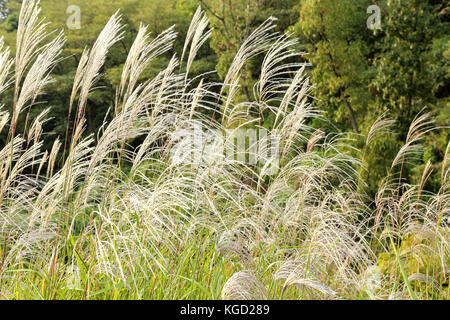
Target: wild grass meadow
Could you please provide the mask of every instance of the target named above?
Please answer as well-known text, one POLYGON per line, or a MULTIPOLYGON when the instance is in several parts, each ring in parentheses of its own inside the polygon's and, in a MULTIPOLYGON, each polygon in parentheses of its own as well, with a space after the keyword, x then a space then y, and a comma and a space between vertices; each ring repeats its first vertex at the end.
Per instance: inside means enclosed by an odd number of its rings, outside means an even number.
POLYGON ((104 90, 98 83, 111 48, 124 37, 126 26, 120 12, 114 14, 99 35, 94 45, 83 50, 74 74, 69 109, 73 119, 64 136, 54 139, 51 149, 43 148, 44 124, 52 118, 51 105, 35 118, 26 115, 34 106, 46 104, 41 98, 49 85, 59 85, 52 73, 56 66, 66 62, 61 54, 65 45, 64 33, 50 30, 36 0, 23 0, 18 23, 15 55, 3 44, 0 53, 0 92, 13 91, 12 106, 3 106, 0 115, 0 130, 7 133, 7 140, 0 148, 0 299, 396 299, 450 299, 450 196, 449 145, 444 146, 446 156, 438 168, 430 161, 424 164, 419 183, 406 182, 402 175, 404 166, 421 154, 424 138, 432 132, 449 129, 435 125, 432 115, 425 110, 417 114, 402 145, 373 196, 366 193, 364 173, 371 170, 365 161, 366 152, 377 139, 395 135, 394 122, 386 112, 374 122, 367 134, 345 133, 327 133, 310 125, 314 119, 326 119, 327 114, 316 107, 307 71, 310 66, 297 58, 305 53, 296 51, 297 38, 275 31, 276 19, 269 18, 252 32, 235 54, 223 82, 208 82, 204 76, 191 76, 190 70, 201 47, 211 35, 206 14, 199 8, 193 16, 181 54, 176 54, 155 77, 141 82, 141 74, 154 59, 171 51, 175 41, 181 41, 172 27, 158 35, 150 35, 147 26, 142 24, 128 53, 109 115, 95 135, 86 133, 86 109, 92 93, 104 90), (222 156, 221 138, 215 148, 204 143, 207 131, 217 132, 254 132, 260 138, 263 131, 277 139, 276 143, 252 148, 249 136, 244 139, 244 155, 222 156), (256 56, 263 57, 260 73, 247 100, 238 99, 243 66, 256 56), (441 183, 436 193, 423 188, 432 171, 439 174, 441 183), (363 148, 354 147, 354 139, 364 139, 363 148), (267 116, 273 119, 270 126, 264 126, 267 116), (173 155, 185 155, 181 162, 173 155))

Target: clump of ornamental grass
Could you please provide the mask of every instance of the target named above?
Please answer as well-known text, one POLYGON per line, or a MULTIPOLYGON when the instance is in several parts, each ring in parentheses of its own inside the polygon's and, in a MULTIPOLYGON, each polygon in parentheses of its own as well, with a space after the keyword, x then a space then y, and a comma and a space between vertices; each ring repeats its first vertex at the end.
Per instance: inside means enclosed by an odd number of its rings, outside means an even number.
POLYGON ((441 171, 442 188, 435 195, 423 189, 432 169, 431 162, 426 165, 419 185, 407 184, 401 176, 404 167, 412 157, 419 155, 421 139, 433 128, 429 114, 423 112, 412 123, 407 138, 371 205, 360 191, 361 179, 366 148, 379 136, 390 132, 391 121, 384 115, 377 120, 368 133, 360 158, 354 156, 353 140, 342 134, 327 134, 308 125, 310 119, 324 117, 314 106, 305 63, 298 62, 302 53, 295 51, 297 40, 290 35, 274 32, 275 18, 269 18, 248 37, 236 54, 223 83, 208 83, 200 76, 191 77, 189 70, 199 49, 211 35, 205 14, 199 9, 194 14, 180 59, 174 54, 165 69, 149 80, 141 82, 141 74, 154 58, 170 52, 177 35, 172 27, 153 38, 142 24, 124 65, 116 96, 112 119, 98 128, 97 139, 85 133, 85 111, 111 47, 123 37, 124 29, 119 12, 113 15, 92 47, 83 51, 76 73, 68 110, 75 118, 72 128, 48 150, 42 150, 43 125, 52 113, 47 109, 29 123, 21 133, 17 131, 17 120, 38 102, 46 87, 53 82, 51 71, 61 60, 64 38, 62 31, 50 41, 46 21, 40 18, 39 0, 24 0, 19 19, 16 56, 11 58, 9 49, 0 45, 0 93, 13 86, 12 114, 4 109, 0 113, 0 130, 9 130, 8 137, 0 152, 0 298, 5 299, 187 299, 352 299, 449 298, 450 238, 448 224, 450 209, 448 145, 441 171), (223 149, 185 139, 198 127, 224 132, 236 131, 241 128, 259 129, 268 115, 275 119, 268 132, 279 141, 277 157, 268 152, 255 163, 247 164, 238 158, 222 156, 223 149), (241 100, 240 75, 246 63, 257 56, 262 57, 260 76, 253 89, 252 101, 241 100), (195 161, 174 161, 177 147, 188 141, 187 155, 201 154, 195 161), (143 142, 135 148, 129 143, 138 137, 143 142), (63 160, 61 167, 54 164, 59 155, 63 160))

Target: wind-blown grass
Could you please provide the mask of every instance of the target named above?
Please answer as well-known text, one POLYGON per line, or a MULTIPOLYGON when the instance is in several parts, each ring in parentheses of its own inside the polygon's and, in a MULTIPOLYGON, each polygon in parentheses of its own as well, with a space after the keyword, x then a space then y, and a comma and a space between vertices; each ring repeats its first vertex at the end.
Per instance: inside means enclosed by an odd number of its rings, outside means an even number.
POLYGON ((64 142, 56 138, 51 150, 42 150, 42 125, 52 112, 47 109, 22 132, 16 130, 19 115, 33 105, 51 81, 51 70, 59 62, 64 42, 62 33, 46 44, 46 25, 39 17, 39 1, 24 0, 20 17, 15 61, 10 58, 9 49, 0 47, 0 94, 14 84, 14 103, 11 116, 7 111, 0 112, 0 129, 9 128, 9 138, 0 151, 0 298, 5 299, 394 299, 406 298, 450 299, 449 161, 449 146, 442 166, 440 191, 435 194, 423 190, 432 166, 427 164, 419 185, 405 183, 401 176, 404 164, 419 152, 420 139, 433 127, 428 113, 420 114, 412 124, 406 141, 372 203, 360 191, 360 173, 364 168, 364 149, 381 134, 389 133, 391 122, 383 115, 370 129, 360 158, 353 156, 355 149, 346 135, 324 133, 307 125, 310 118, 324 117, 313 105, 304 64, 292 62, 300 54, 294 50, 296 39, 274 32, 274 19, 270 18, 251 34, 236 55, 223 84, 207 83, 199 78, 190 78, 188 72, 198 50, 210 35, 207 19, 200 9, 195 13, 180 60, 175 56, 155 78, 142 82, 139 77, 153 59, 168 52, 177 36, 172 27, 153 39, 142 24, 126 60, 117 93, 113 119, 99 128, 97 139, 85 133, 85 110, 110 48, 121 39, 124 31, 119 13, 111 17, 92 49, 85 49, 80 60, 68 109, 76 114, 72 132, 68 129, 64 142), (257 128, 268 113, 276 119, 271 130, 281 135, 279 170, 275 175, 266 177, 263 167, 251 166, 226 157, 212 163, 175 164, 170 157, 178 130, 200 125, 221 130, 243 127, 257 128), (253 101, 238 102, 240 72, 247 61, 258 55, 263 55, 261 75, 253 90, 253 101), (143 141, 136 149, 129 142, 137 138, 143 141), (55 163, 59 155, 63 155, 63 164, 58 168, 55 163))

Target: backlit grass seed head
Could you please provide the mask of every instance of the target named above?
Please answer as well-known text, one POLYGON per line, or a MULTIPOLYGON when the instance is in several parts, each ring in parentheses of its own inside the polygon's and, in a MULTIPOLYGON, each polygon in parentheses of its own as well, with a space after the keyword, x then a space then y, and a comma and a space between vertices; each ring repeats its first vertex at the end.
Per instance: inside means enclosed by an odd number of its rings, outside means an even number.
POLYGON ((267 295, 267 290, 254 274, 250 271, 240 271, 232 275, 227 281, 224 286, 222 290, 222 298, 226 300, 261 300, 266 299, 267 295))

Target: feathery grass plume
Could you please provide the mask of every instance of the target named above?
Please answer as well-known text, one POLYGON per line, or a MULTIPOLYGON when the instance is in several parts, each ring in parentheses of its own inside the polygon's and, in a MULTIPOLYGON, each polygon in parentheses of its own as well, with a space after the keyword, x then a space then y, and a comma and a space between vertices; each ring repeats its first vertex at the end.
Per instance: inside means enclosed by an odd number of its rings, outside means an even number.
POLYGON ((45 29, 48 23, 44 23, 44 19, 39 20, 39 15, 41 11, 40 6, 40 0, 24 0, 21 7, 17 29, 16 44, 15 73, 15 82, 14 101, 13 106, 16 106, 19 95, 19 88, 26 69, 32 61, 33 57, 37 55, 43 49, 38 47, 39 45, 47 36, 45 29))
POLYGON ((270 48, 271 42, 276 40, 279 36, 276 32, 269 32, 276 27, 273 23, 276 18, 270 17, 251 33, 250 35, 243 43, 236 54, 231 64, 225 77, 224 82, 220 93, 222 94, 227 87, 229 89, 223 109, 223 113, 222 122, 228 121, 229 118, 232 118, 228 111, 232 103, 233 97, 236 93, 239 86, 240 72, 248 60, 270 48))
POLYGON ((380 268, 376 265, 372 265, 367 268, 361 275, 362 279, 361 287, 360 291, 367 294, 371 300, 380 300, 384 298, 381 293, 383 284, 383 277, 380 268))
MULTIPOLYGON (((46 225, 50 222, 51 218, 58 218, 53 215, 62 208, 70 195, 74 194, 81 185, 89 163, 88 159, 89 155, 92 151, 91 145, 93 141, 92 137, 88 137, 80 142, 68 153, 68 158, 63 167, 46 181, 35 201, 34 209, 31 215, 31 221, 35 222, 35 219, 40 219, 42 225, 46 225)), ((60 146, 56 144, 53 151, 60 146)), ((65 209, 67 216, 70 211, 65 209)), ((81 134, 81 132, 76 132, 76 134, 81 134)))
MULTIPOLYGON (((388 134, 394 134, 390 129, 395 122, 394 120, 386 119, 387 115, 388 114, 384 113, 378 117, 374 122, 366 135, 365 143, 362 149, 361 164, 360 170, 368 170, 366 161, 366 157, 369 147, 374 140, 383 135, 388 134)), ((366 185, 363 179, 362 173, 360 173, 360 178, 358 182, 359 186, 366 185)))
POLYGON ((425 113, 416 117, 411 124, 407 135, 405 144, 399 151, 394 159, 392 163, 391 168, 393 168, 399 164, 404 164, 406 158, 410 156, 416 155, 420 153, 420 147, 419 143, 426 134, 431 131, 436 129, 432 126, 433 122, 431 118, 429 113, 425 113))
POLYGON ((112 46, 123 38, 123 27, 121 24, 121 18, 118 10, 110 19, 100 34, 90 51, 85 51, 80 61, 80 65, 77 71, 76 79, 72 93, 74 97, 79 89, 79 96, 76 123, 77 124, 84 115, 87 101, 89 94, 94 84, 98 81, 101 76, 99 72, 105 61, 107 53, 112 46))
MULTIPOLYGON (((62 32, 52 41, 49 44, 39 47, 41 43, 47 36, 45 29, 46 25, 39 17, 40 12, 39 1, 27 0, 22 5, 19 17, 16 46, 15 71, 15 84, 11 122, 8 139, 12 141, 15 137, 18 118, 22 110, 30 103, 29 107, 31 108, 37 96, 42 93, 43 88, 51 81, 50 73, 55 65, 58 61, 58 56, 61 54, 64 43, 62 32), (28 68, 28 71, 25 77, 25 72, 28 68), (34 58, 34 63, 30 66, 34 58)), ((11 148, 11 161, 2 164, 2 173, 1 189, 5 191, 5 185, 9 171, 13 165, 12 160, 14 151, 11 148)), ((8 61, 5 66, 8 67, 8 61)))
POLYGON ((285 93, 278 109, 276 115, 274 122, 274 126, 276 127, 278 123, 279 116, 285 115, 289 106, 291 106, 291 102, 297 92, 298 95, 297 100, 300 101, 302 100, 309 89, 308 86, 309 82, 307 78, 306 80, 304 74, 305 66, 299 69, 292 80, 288 82, 288 86, 285 90, 285 93), (300 91, 295 90, 300 87, 303 89, 300 91))
POLYGON ((450 168, 450 166, 448 166, 449 162, 450 154, 450 141, 447 145, 444 157, 442 162, 441 175, 441 180, 445 185, 446 181, 450 181, 449 177, 448 179, 448 175, 450 168))
POLYGON ((207 32, 204 32, 207 27, 209 22, 205 13, 201 11, 200 5, 196 11, 191 21, 187 34, 180 61, 181 61, 180 66, 183 61, 185 53, 190 42, 191 45, 188 57, 186 64, 185 79, 185 85, 188 78, 190 68, 193 62, 198 51, 205 42, 207 41, 211 34, 212 30, 208 30, 207 32))
MULTIPOLYGON (((118 91, 118 96, 124 96, 123 100, 126 101, 128 97, 134 90, 139 77, 153 59, 163 54, 172 48, 175 39, 177 34, 174 31, 174 27, 171 27, 160 34, 153 40, 149 41, 150 36, 147 32, 148 26, 144 26, 141 24, 137 35, 128 55, 127 59, 124 66, 118 91)), ((119 102, 117 100, 116 106, 119 102)))
POLYGON ((189 120, 192 120, 193 117, 197 107, 198 106, 200 101, 203 96, 204 93, 203 88, 203 79, 201 79, 197 87, 193 93, 192 94, 192 100, 190 108, 189 116, 189 120))
POLYGON ((8 79, 12 67, 14 63, 14 61, 10 56, 10 48, 3 49, 4 43, 3 37, 0 37, 0 94, 6 90, 11 84, 13 82, 12 78, 8 79))
POLYGON ((435 290, 439 291, 440 289, 440 287, 436 280, 432 277, 421 273, 414 273, 416 274, 411 274, 408 278, 409 281, 420 281, 425 283, 434 287, 435 290))
POLYGON ((61 146, 61 143, 58 137, 54 142, 49 155, 49 159, 47 169, 46 177, 48 178, 52 176, 53 176, 54 167, 55 163, 59 150, 61 146))
POLYGON ((28 71, 23 83, 17 102, 15 109, 15 118, 12 119, 14 127, 17 122, 18 116, 29 101, 31 106, 39 94, 41 94, 46 85, 52 82, 50 74, 55 65, 60 61, 58 57, 62 52, 65 41, 63 38, 63 31, 57 37, 48 44, 43 47, 41 53, 38 54, 35 61, 28 71))
POLYGON ((51 119, 47 118, 48 115, 50 111, 50 108, 47 108, 44 110, 34 119, 32 124, 28 132, 27 143, 29 146, 32 140, 33 140, 35 144, 39 141, 42 133, 43 133, 42 128, 43 124, 51 119))
POLYGON ((69 114, 70 116, 77 95, 82 85, 84 78, 86 69, 90 54, 90 50, 86 48, 84 48, 80 59, 77 68, 74 79, 74 81, 71 94, 69 106, 69 114))
POLYGON ((222 292, 222 299, 229 300, 262 300, 267 299, 267 291, 263 284, 256 277, 251 271, 244 270, 235 273, 230 277, 224 285, 222 292))
MULTIPOLYGON (((253 88, 254 92, 254 95, 260 103, 272 101, 272 99, 276 99, 279 93, 286 92, 285 97, 292 97, 291 93, 295 86, 290 84, 286 77, 289 76, 294 72, 291 70, 296 70, 305 65, 297 62, 284 63, 290 59, 300 55, 300 53, 294 50, 294 46, 298 43, 298 39, 292 38, 291 34, 286 34, 279 37, 269 48, 264 58, 262 65, 260 78, 253 88), (290 91, 285 91, 288 86, 293 87, 290 91)), ((297 71, 298 75, 302 75, 304 71, 297 71)), ((266 103, 266 105, 261 107, 270 107, 270 103, 266 103)), ((285 103, 290 101, 290 99, 283 99, 285 103)), ((276 113, 275 109, 273 112, 276 113)))
POLYGON ((220 237, 218 243, 216 247, 217 252, 225 256, 230 255, 234 255, 238 257, 245 264, 250 266, 254 263, 246 244, 241 233, 239 231, 235 232, 229 231, 225 231, 220 237))
POLYGON ((37 229, 21 234, 10 250, 5 258, 4 264, 13 267, 18 267, 27 261, 35 259, 35 266, 49 265, 50 256, 42 253, 51 251, 54 247, 52 249, 52 241, 57 235, 56 231, 52 228, 50 228, 45 230, 37 229))
POLYGON ((308 153, 312 151, 313 149, 317 144, 324 136, 324 132, 319 129, 315 131, 308 141, 306 151, 308 153))
MULTIPOLYGON (((67 170, 63 176, 65 180, 64 189, 65 199, 70 192, 70 185, 74 180, 71 176, 71 168, 77 165, 69 162, 74 158, 71 154, 77 149, 77 144, 83 130, 84 122, 84 114, 89 94, 94 84, 98 81, 101 76, 99 72, 106 59, 106 56, 109 50, 114 44, 122 39, 123 34, 121 22, 121 18, 118 10, 110 19, 99 35, 91 50, 84 50, 78 66, 71 95, 70 110, 79 91, 79 95, 77 109, 70 147, 69 155, 64 166, 67 170)), ((67 141, 68 126, 66 132, 66 143, 67 141)), ((91 140, 86 140, 82 142, 86 146, 86 142, 91 140)))
POLYGON ((376 119, 376 120, 372 125, 367 134, 366 138, 365 147, 366 147, 375 139, 389 130, 395 122, 395 120, 386 119, 386 113, 384 113, 376 119))
POLYGON ((184 59, 185 54, 188 46, 194 36, 197 29, 205 17, 205 15, 203 11, 202 13, 201 6, 198 6, 191 20, 191 22, 188 29, 184 43, 182 54, 180 59, 181 63, 184 59))
POLYGON ((0 132, 4 130, 3 129, 8 122, 9 120, 9 112, 4 111, 0 111, 0 132))
MULTIPOLYGON (((15 161, 19 155, 21 150, 20 144, 25 140, 21 139, 23 138, 17 137, 15 139, 7 143, 0 151, 0 167, 4 170, 9 170, 5 167, 6 162, 10 161, 11 159, 8 159, 8 148, 12 149, 13 150, 12 154, 10 151, 10 155, 12 159, 12 161, 15 161)), ((2 171, 2 176, 4 176, 4 174, 2 171)))
POLYGON ((309 278, 309 272, 303 269, 305 267, 295 261, 286 261, 275 274, 274 276, 276 280, 285 280, 284 287, 295 285, 301 290, 305 288, 312 289, 316 290, 323 294, 330 296, 335 296, 338 294, 327 286, 325 284, 321 283, 313 278, 309 278))
POLYGON ((426 182, 430 176, 432 172, 432 165, 431 161, 428 161, 425 166, 421 177, 420 183, 418 187, 418 198, 420 198, 420 196, 424 187, 426 182))
MULTIPOLYGON (((311 134, 312 130, 309 126, 305 125, 305 121, 309 118, 318 118, 319 116, 318 112, 311 104, 307 102, 307 96, 306 94, 309 89, 309 83, 307 79, 302 85, 297 97, 295 104, 293 106, 293 111, 286 115, 277 127, 281 135, 280 140, 282 143, 280 147, 281 149, 281 159, 284 159, 289 151, 291 151, 291 147, 297 142, 305 142, 309 140, 303 134, 311 134)), ((293 90, 297 85, 295 78, 290 89, 293 90)), ((303 69, 299 69, 299 73, 303 72, 303 69)), ((286 102, 286 109, 288 105, 286 102)))
POLYGON ((179 84, 179 80, 180 76, 176 75, 174 72, 179 63, 174 55, 166 68, 162 73, 161 83, 158 91, 154 101, 152 101, 154 106, 152 110, 150 120, 153 121, 162 111, 167 111, 171 103, 173 98, 170 94, 171 90, 175 86, 179 84))
POLYGON ((244 65, 248 60, 266 50, 271 47, 271 42, 278 39, 279 35, 274 32, 272 33, 268 32, 275 28, 276 25, 272 22, 276 20, 274 17, 270 17, 259 26, 250 35, 244 42, 236 54, 231 65, 227 74, 224 80, 224 85, 235 83, 234 79, 238 78, 238 74, 244 65))

